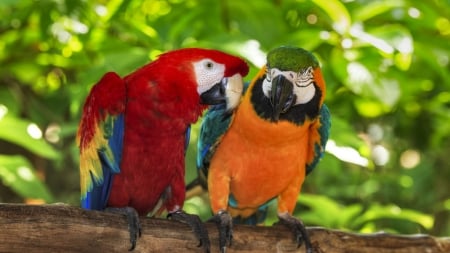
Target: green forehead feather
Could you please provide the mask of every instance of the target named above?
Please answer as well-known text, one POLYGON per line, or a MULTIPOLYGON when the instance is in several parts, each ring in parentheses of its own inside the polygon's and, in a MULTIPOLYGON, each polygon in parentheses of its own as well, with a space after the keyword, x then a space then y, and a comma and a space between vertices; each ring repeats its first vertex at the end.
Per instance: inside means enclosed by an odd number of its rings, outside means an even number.
POLYGON ((301 48, 288 46, 282 46, 284 47, 279 47, 270 51, 267 56, 267 64, 268 68, 277 68, 283 71, 289 70, 297 72, 301 70, 310 66, 314 68, 319 66, 317 59, 308 51, 301 48))

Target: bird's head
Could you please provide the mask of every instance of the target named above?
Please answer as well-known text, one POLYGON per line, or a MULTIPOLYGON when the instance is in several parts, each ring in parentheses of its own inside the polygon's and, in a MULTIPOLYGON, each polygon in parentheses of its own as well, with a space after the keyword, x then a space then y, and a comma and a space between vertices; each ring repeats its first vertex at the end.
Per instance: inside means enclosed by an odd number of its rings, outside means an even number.
POLYGON ((186 48, 169 52, 160 56, 159 59, 163 61, 170 60, 170 64, 178 70, 176 73, 184 72, 188 75, 179 75, 192 77, 193 80, 178 80, 182 83, 187 83, 185 81, 194 81, 196 91, 200 98, 200 104, 211 105, 226 103, 227 110, 231 110, 237 106, 240 100, 242 94, 243 84, 242 78, 248 74, 249 68, 246 62, 240 58, 217 50, 194 48, 186 48))
MULTIPOLYGON (((265 74, 262 83, 262 88, 264 95, 270 102, 272 109, 272 114, 271 116, 273 121, 278 121, 281 115, 285 114, 292 108, 309 104, 313 110, 317 110, 323 101, 325 92, 325 85, 321 75, 318 60, 308 51, 297 47, 283 46, 270 51, 267 56, 267 63, 265 67, 265 74)), ((304 113, 308 114, 311 113, 307 111, 304 113)))

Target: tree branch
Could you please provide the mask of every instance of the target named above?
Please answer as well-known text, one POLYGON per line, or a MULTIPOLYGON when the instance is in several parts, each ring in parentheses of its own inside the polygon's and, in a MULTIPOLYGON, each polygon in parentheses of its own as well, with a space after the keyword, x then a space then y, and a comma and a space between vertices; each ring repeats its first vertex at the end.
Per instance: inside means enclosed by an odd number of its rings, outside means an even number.
MULTIPOLYGON (((89 211, 61 204, 35 206, 18 204, 0 204, 0 252, 127 252, 130 246, 126 218, 116 214, 94 211, 89 211)), ((390 252, 403 253, 426 252, 430 253, 450 252, 450 238, 436 238, 425 235, 402 236, 380 233, 364 235, 320 228, 307 228, 317 252, 337 252, 368 253, 372 252, 383 253, 390 252)), ((135 252, 202 252, 201 248, 196 247, 198 243, 188 225, 164 219, 142 218, 142 237, 138 240, 135 252)), ((229 247, 227 252, 304 252, 304 247, 297 249, 293 241, 293 237, 287 229, 281 226, 267 227, 258 227, 235 225, 233 245, 229 247)), ((207 228, 210 234, 212 252, 218 252, 218 234, 215 224, 207 224, 207 228)))

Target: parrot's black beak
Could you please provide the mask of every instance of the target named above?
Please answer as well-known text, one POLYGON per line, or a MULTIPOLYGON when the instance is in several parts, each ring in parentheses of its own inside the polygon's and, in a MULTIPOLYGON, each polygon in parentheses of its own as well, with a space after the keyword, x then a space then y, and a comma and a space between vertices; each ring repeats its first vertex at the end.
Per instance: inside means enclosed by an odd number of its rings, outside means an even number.
POLYGON ((200 103, 210 105, 215 105, 223 103, 227 102, 226 101, 226 90, 227 80, 228 79, 224 78, 220 81, 222 82, 217 83, 214 85, 208 90, 204 92, 200 95, 200 103))
POLYGON ((279 75, 272 80, 272 87, 270 101, 273 107, 272 120, 276 122, 278 121, 281 114, 286 112, 291 106, 295 104, 296 96, 293 92, 293 84, 287 79, 283 75, 279 75))

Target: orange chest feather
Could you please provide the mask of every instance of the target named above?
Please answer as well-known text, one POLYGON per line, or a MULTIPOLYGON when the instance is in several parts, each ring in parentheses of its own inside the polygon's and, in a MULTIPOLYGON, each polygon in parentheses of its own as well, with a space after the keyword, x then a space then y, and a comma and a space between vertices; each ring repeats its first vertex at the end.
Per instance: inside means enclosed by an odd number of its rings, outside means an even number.
MULTIPOLYGON (((286 122, 275 123, 266 121, 257 116, 250 103, 241 103, 230 129, 224 136, 211 162, 210 170, 222 170, 230 179, 230 191, 237 198, 244 198, 250 192, 258 190, 261 203, 274 197, 286 188, 293 180, 303 182, 305 175, 305 164, 307 159, 310 123, 306 122, 302 127, 286 122)), ((255 196, 248 196, 249 201, 253 201, 255 196)))

